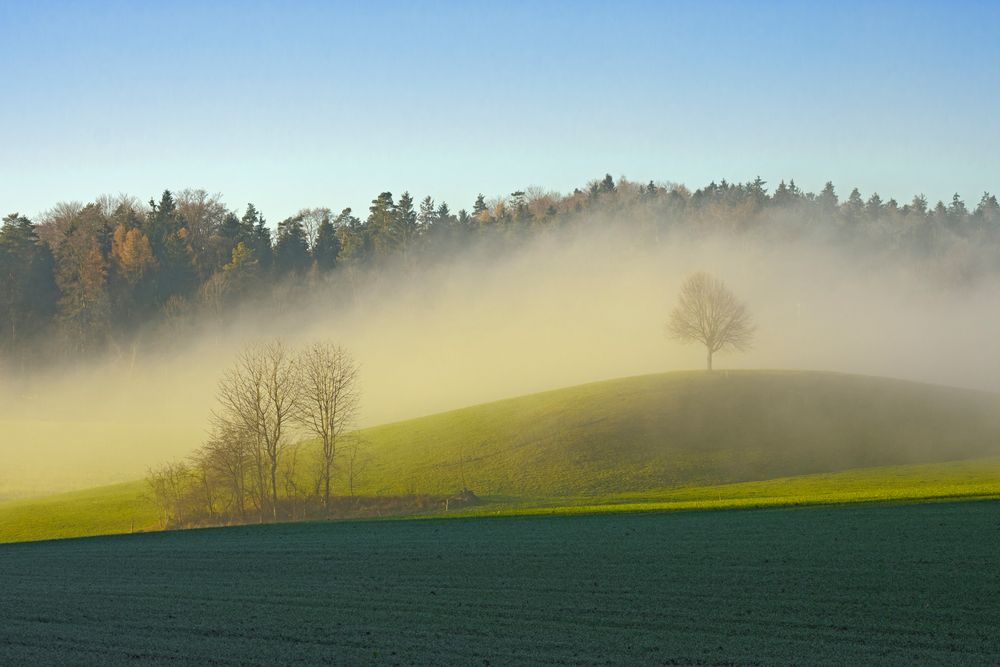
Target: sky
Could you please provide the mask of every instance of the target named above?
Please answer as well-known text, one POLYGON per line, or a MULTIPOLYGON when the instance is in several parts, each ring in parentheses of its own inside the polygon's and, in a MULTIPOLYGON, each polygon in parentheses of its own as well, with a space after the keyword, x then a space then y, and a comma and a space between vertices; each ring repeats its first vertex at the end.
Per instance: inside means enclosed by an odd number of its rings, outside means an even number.
POLYGON ((146 200, 166 189, 205 188, 240 210, 252 200, 272 224, 306 206, 352 207, 361 213, 382 190, 447 201, 453 210, 470 207, 477 193, 496 197, 531 185, 566 192, 604 174, 699 186, 712 180, 793 179, 806 190, 818 190, 831 179, 844 197, 853 187, 906 201, 919 192, 936 201, 958 192, 973 206, 983 191, 1000 192, 1000 3, 946 2, 502 2, 60 2, 0 0, 0 212, 37 216, 59 201, 88 201, 101 194, 129 193, 146 200))

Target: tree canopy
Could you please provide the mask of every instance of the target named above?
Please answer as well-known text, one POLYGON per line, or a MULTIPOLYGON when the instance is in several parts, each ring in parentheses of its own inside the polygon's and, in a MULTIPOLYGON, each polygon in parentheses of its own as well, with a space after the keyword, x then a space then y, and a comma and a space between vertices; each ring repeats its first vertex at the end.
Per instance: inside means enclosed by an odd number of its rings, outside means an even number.
POLYGON ((971 207, 958 195, 933 204, 920 194, 905 204, 854 188, 842 199, 833 183, 827 182, 819 193, 805 192, 790 178, 773 188, 759 176, 744 183, 712 182, 693 191, 680 184, 630 181, 606 175, 564 196, 532 186, 494 199, 478 193, 468 210, 452 211, 447 202, 383 192, 373 199, 364 220, 345 207, 335 216, 328 207, 304 208, 272 229, 255 205, 249 202, 241 212, 227 207, 219 195, 202 190, 164 191, 144 204, 134 196, 101 197, 85 205, 62 202, 35 221, 15 213, 5 217, 0 237, 0 361, 27 363, 45 359, 56 362, 64 355, 126 347, 142 327, 201 310, 220 316, 249 299, 265 304, 271 294, 307 293, 321 284, 357 284, 360 270, 377 272, 394 263, 413 268, 459 254, 471 246, 487 244, 494 257, 548 230, 564 230, 598 220, 639 244, 669 243, 678 233, 748 235, 778 240, 812 234, 857 253, 876 252, 900 255, 929 266, 943 266, 948 280, 973 281, 1000 265, 1000 206, 995 195, 984 192, 971 207))

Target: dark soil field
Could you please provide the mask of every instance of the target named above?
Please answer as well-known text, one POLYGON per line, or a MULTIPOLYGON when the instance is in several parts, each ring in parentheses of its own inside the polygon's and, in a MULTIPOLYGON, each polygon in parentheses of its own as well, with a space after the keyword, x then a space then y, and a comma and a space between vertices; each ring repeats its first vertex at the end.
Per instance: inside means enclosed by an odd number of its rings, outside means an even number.
POLYGON ((1000 657, 1000 501, 910 505, 863 505, 791 509, 295 524, 95 538, 0 546, 0 664, 463 664, 899 664, 997 665, 1000 657))

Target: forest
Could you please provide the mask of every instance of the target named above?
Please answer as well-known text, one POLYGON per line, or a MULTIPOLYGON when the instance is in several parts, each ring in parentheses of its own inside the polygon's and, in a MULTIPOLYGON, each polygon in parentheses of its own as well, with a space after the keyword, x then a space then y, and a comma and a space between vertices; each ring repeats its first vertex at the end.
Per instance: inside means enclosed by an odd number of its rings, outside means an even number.
POLYGON ((843 199, 829 181, 819 193, 802 191, 793 180, 771 187, 759 177, 746 183, 714 182, 693 191, 681 184, 648 182, 643 184, 607 175, 565 195, 534 187, 490 199, 480 194, 470 208, 453 212, 447 203, 384 192, 374 198, 364 218, 350 209, 306 208, 272 226, 251 202, 241 213, 227 206, 220 195, 194 189, 164 193, 145 204, 131 196, 103 196, 90 203, 60 203, 34 221, 15 212, 5 216, 0 234, 0 362, 9 373, 94 354, 134 355, 148 332, 210 320, 223 322, 241 307, 268 308, 324 291, 349 294, 361 280, 403 279, 413 271, 477 247, 493 255, 507 252, 539 234, 586 225, 603 225, 640 244, 669 243, 680 235, 750 235, 775 243, 810 236, 848 248, 854 257, 902 256, 915 261, 930 279, 953 284, 971 283, 1000 267, 1000 205, 995 195, 984 193, 973 207, 956 194, 949 202, 930 203, 922 194, 903 204, 875 193, 865 197, 855 188, 843 199))

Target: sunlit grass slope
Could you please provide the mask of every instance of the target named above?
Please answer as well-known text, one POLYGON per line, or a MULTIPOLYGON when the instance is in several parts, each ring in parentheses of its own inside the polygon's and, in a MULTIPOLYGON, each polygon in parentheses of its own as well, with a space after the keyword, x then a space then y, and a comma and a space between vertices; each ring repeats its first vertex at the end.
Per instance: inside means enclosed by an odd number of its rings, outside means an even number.
POLYGON ((637 493, 609 494, 586 496, 563 496, 538 499, 518 498, 498 498, 489 503, 451 512, 455 516, 562 514, 735 508, 868 502, 889 502, 1000 498, 1000 458, 987 458, 933 464, 879 467, 730 484, 663 489, 637 493))
MULTIPOLYGON (((995 395, 885 379, 812 372, 720 371, 713 373, 675 373, 619 379, 515 398, 363 430, 364 452, 356 469, 355 494, 451 494, 465 485, 490 501, 473 512, 490 513, 655 509, 990 496, 1000 496, 1000 412, 995 395)), ((125 532, 155 527, 155 513, 145 498, 145 484, 136 482, 43 498, 0 503, 0 542, 125 532)), ((347 491, 342 478, 334 492, 347 491)), ((299 460, 311 459, 305 450, 299 460)))
POLYGON ((43 497, 0 503, 0 542, 5 542, 124 533, 155 528, 157 519, 156 511, 146 497, 146 486, 144 482, 136 481, 43 497))
MULTIPOLYGON (((935 464, 883 467, 711 486, 690 486, 629 493, 528 498, 502 497, 486 498, 485 504, 447 513, 448 517, 475 516, 591 513, 711 509, 888 501, 917 501, 1000 497, 1000 457, 935 464)), ((146 497, 144 482, 134 482, 38 499, 0 503, 0 543, 120 533, 157 529, 156 516, 146 497)))
POLYGON ((360 476, 362 493, 452 493, 464 483, 479 494, 530 497, 637 492, 681 486, 704 486, 870 467, 937 462, 1000 455, 1000 399, 991 394, 886 379, 816 372, 720 371, 649 375, 595 383, 515 398, 364 430, 372 460, 360 476))

